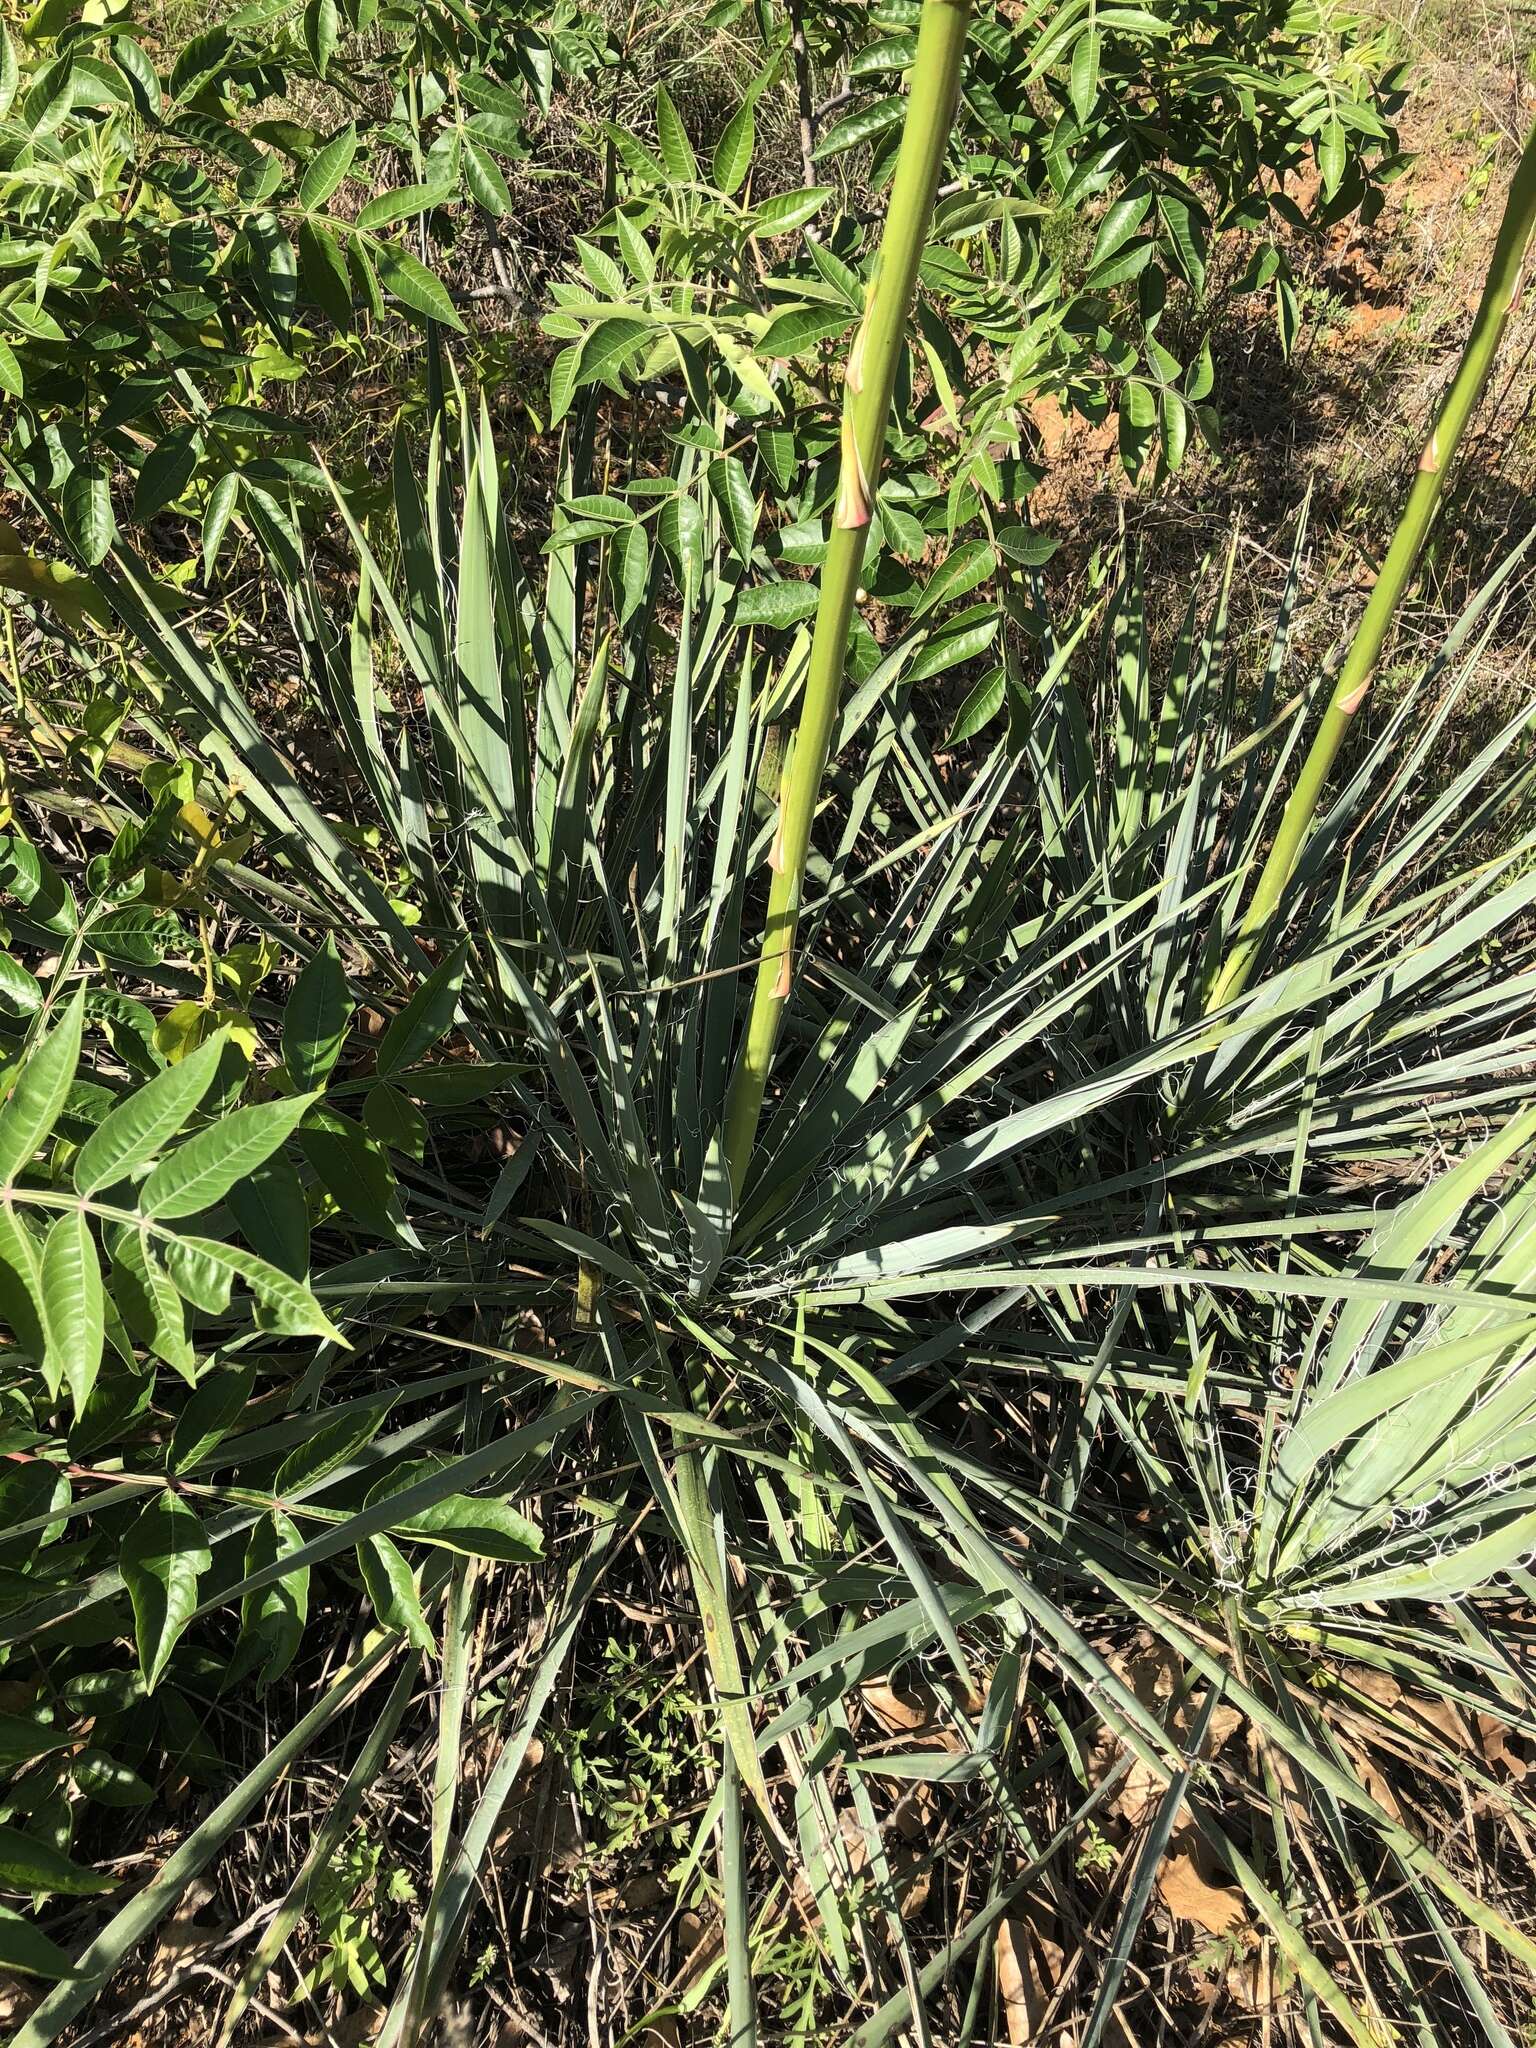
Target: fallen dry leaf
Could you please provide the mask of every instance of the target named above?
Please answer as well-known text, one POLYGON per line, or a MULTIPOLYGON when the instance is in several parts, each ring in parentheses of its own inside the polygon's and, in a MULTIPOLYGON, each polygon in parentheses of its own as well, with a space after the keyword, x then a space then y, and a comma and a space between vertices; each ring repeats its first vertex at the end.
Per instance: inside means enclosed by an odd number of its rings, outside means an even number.
POLYGON ((8 2027, 20 2021, 40 2000, 46 1987, 38 1981, 8 1974, 0 1974, 0 2026, 8 2027))
POLYGON ((899 1689, 885 1680, 869 1682, 860 1687, 860 1697, 865 1707, 887 1734, 906 1734, 921 1738, 943 1737, 946 1732, 939 1721, 937 1699, 931 1689, 919 1683, 904 1684, 899 1689))
POLYGON ((1202 1842, 1191 1828, 1179 1829, 1159 1868, 1157 1884, 1165 1905, 1176 1917, 1194 1922, 1216 1937, 1231 1933, 1246 1917, 1245 1901, 1238 1890, 1211 1882, 1211 1867, 1202 1842))
MULTIPOLYGON (((1025 2048, 1037 2039, 1064 1967, 1064 1954, 1059 1945, 1022 1920, 1008 1918, 1000 1925, 994 1946, 998 1989, 1010 2048, 1025 2048)), ((1052 2039, 1066 2048, 1072 2036, 1054 2033, 1052 2039)))
POLYGON ((1399 1683, 1387 1673, 1365 1665, 1350 1664, 1343 1667, 1341 1676, 1356 1690, 1377 1704, 1388 1708, 1396 1706, 1403 1696, 1399 1683))
POLYGON ((1516 1782, 1524 1780, 1531 1768, 1531 1757, 1527 1753, 1532 1747, 1531 1738, 1511 1729, 1491 1715, 1481 1714, 1477 1717, 1478 1736, 1483 1755, 1492 1769, 1505 1773, 1516 1782))

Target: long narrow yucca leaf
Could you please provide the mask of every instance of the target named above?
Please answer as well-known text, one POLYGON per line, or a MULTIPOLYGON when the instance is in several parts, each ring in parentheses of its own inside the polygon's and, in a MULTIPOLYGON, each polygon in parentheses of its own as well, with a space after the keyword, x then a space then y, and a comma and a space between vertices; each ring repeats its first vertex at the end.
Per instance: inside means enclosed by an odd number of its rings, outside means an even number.
POLYGON ((1446 475, 1493 371, 1499 344, 1524 281, 1528 245, 1536 225, 1536 132, 1533 128, 1514 176, 1479 306, 1458 368, 1422 454, 1409 499, 1319 727, 1283 813, 1275 838, 1235 941, 1211 987, 1207 1007, 1218 1008, 1242 993, 1299 858, 1329 773, 1372 682, 1380 654, 1441 503, 1446 475))

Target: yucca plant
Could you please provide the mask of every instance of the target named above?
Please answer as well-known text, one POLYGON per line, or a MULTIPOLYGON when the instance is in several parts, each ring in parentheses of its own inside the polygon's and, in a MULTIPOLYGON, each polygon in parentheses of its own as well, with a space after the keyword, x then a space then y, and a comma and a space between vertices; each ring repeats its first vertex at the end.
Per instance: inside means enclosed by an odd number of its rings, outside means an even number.
MULTIPOLYGON (((409 1725, 428 1730, 420 1908, 388 1979, 384 2042, 426 2041, 457 1987, 533 1744, 634 1587, 662 1601, 696 1670, 705 1763, 670 1884, 718 1929, 718 1973, 606 1992, 615 2033, 679 2005, 718 2012, 732 2039, 979 2038, 998 1935, 1048 1913, 1083 1925, 1084 2048, 1110 2039, 1176 1837, 1229 1873, 1237 1947, 1264 1959, 1298 2038, 1508 2042, 1500 1985, 1463 1944, 1469 1926, 1519 1974, 1536 1964, 1495 1857, 1484 1881, 1445 1841, 1453 1796, 1517 1801, 1456 1730, 1536 1733, 1523 1674, 1531 1517, 1529 1198, 1532 957, 1528 713, 1444 783, 1434 757, 1498 615, 1506 566, 1427 666, 1307 841, 1307 896, 1243 996, 1211 1015, 1206 995, 1306 730, 1282 613, 1262 676, 1227 655, 1225 569, 1159 666, 1133 565, 1101 608, 1055 628, 1026 568, 1039 656, 1006 643, 1007 736, 983 751, 943 744, 927 690, 999 623, 929 607, 882 643, 857 614, 858 527, 845 526, 818 636, 796 623, 755 531, 765 479, 722 405, 624 452, 589 391, 573 419, 541 565, 528 566, 491 426, 454 392, 419 460, 400 438, 386 509, 337 496, 333 547, 252 505, 243 547, 284 602, 281 708, 263 708, 271 650, 173 620, 145 564, 117 549, 95 581, 140 688, 132 727, 79 778, 32 776, 5 857, 10 1094, 0 1117, 10 1490, 0 1633, 18 1687, 0 1881, 33 1909, 0 1916, 0 1957, 57 1982, 14 2037, 39 2048, 64 2032, 318 1743, 347 1754, 238 1974, 221 2026, 239 2026, 409 1725), (81 1807, 176 1770, 217 1785, 217 1801, 105 1920, 67 1902, 113 1891, 81 1807), (232 1683, 294 1710, 241 1776, 218 1766, 232 1683), (870 1694, 900 1682, 928 1703, 920 1737, 879 1739, 870 1694), (743 1070, 762 1109, 732 1120, 743 1070), (796 1991, 774 1957, 803 1944, 796 1991)), ((873 493, 884 409, 869 399, 845 481, 873 493)))
MULTIPOLYGON (((777 1929, 808 1909, 825 1949, 814 2011, 886 2039, 956 1975, 1048 1873, 1127 1770, 1162 1787, 1144 1819, 1143 1881, 1103 1947, 1102 2027, 1174 1828, 1191 1820, 1239 1883, 1256 1940, 1285 1960, 1299 2008, 1363 2041, 1395 2018, 1457 2040, 1470 2019, 1502 2038, 1450 1923, 1470 1916, 1522 1966, 1525 1936, 1362 1784, 1339 1714, 1352 1658, 1413 1693, 1528 1727, 1498 1644, 1517 1640, 1525 1471, 1520 1209, 1470 1239, 1451 1282, 1446 1235, 1530 1137, 1524 1119, 1387 1223, 1376 1211, 1423 1155, 1428 1132, 1450 1149, 1517 1095, 1529 1055, 1530 769, 1517 722, 1437 788, 1426 775, 1437 737, 1475 677, 1498 577, 1380 738, 1313 843, 1320 908, 1288 934, 1273 971, 1235 1010, 1207 1019, 1202 1001, 1211 934, 1263 843, 1301 715, 1273 708, 1289 667, 1282 617, 1258 716, 1280 744, 1256 747, 1225 650, 1220 578, 1208 617, 1195 610, 1159 683, 1133 571, 1108 603, 1106 721, 1072 676, 1092 620, 1048 637, 1033 681, 1018 670, 1015 739, 967 762, 937 751, 918 714, 950 629, 857 641, 802 912, 801 966, 741 1200, 732 1203, 721 1133, 760 928, 778 741, 805 671, 808 635, 735 623, 748 586, 692 450, 668 474, 659 529, 672 543, 561 546, 527 575, 513 549, 491 434, 468 428, 456 481, 439 446, 418 488, 402 444, 390 524, 364 531, 349 581, 297 554, 289 533, 252 536, 291 589, 290 653, 309 705, 344 736, 354 829, 261 723, 224 654, 166 619, 142 570, 120 556, 102 584, 156 683, 139 735, 187 763, 156 810, 109 761, 87 831, 113 820, 117 859, 77 870, 87 899, 72 952, 38 985, 37 1014, 88 983, 23 1072, 64 1075, 84 1021, 90 1078, 17 1155, 8 1261, 43 1314, 12 1315, 35 1501, 5 1624, 51 1699, 75 1698, 77 1642, 138 1615, 150 1703, 207 1685, 200 1644, 233 1643, 237 1670, 310 1671, 315 1625, 360 1580, 374 1617, 312 1708, 132 1897, 17 2036, 53 2040, 285 1770, 351 1706, 360 1686, 389 1685, 308 1867, 322 1867, 423 1688, 438 1698, 429 1888, 385 2038, 417 2039, 440 2007, 529 1744, 573 1655, 605 1624, 593 1606, 642 1525, 661 1531, 699 1623, 719 1733, 719 1774, 687 1867, 714 1867, 738 2032, 777 1929), (144 994, 181 999, 161 1048, 183 1054, 111 1114, 143 1126, 115 1206, 194 1309, 186 1389, 145 1375, 118 1260, 105 1299, 123 1308, 131 1397, 68 1424, 46 1279, 32 1287, 37 1212, 95 1229, 92 1127, 145 1064, 144 994), (996 1846, 987 1893, 939 1945, 901 1916, 891 1788, 926 1784, 996 1846), (158 1202, 185 1151, 222 1162, 198 1235, 249 1276, 282 1242, 348 1350, 194 1280, 184 1225, 158 1202), (482 1623, 504 1573, 534 1572, 544 1647, 507 1701, 489 1771, 462 1779, 482 1623), (867 1756, 861 1685, 892 1670, 933 1674, 945 1736, 934 1752, 867 1756), (1379 1421, 1345 1398, 1443 1379, 1438 1447, 1396 1472, 1379 1421), (194 934, 264 949, 271 971, 240 1007, 196 996, 194 934), (1328 1919, 1352 1883, 1379 1887, 1378 1938, 1402 1936, 1402 1968, 1342 1959, 1328 1919), (263 1206, 232 1180, 231 1117, 292 1134, 266 1151, 263 1206), (1042 1833, 1042 1794, 1109 1732, 1120 1774, 1090 1781, 1042 1833), (1147 1704, 1124 1665, 1138 1628, 1182 1674, 1162 1707, 1147 1704), (1260 1744, 1200 1762, 1190 1728, 1234 1708, 1260 1744), (86 1491, 59 1476, 93 1425, 113 1455, 86 1491), (230 1112, 199 1080, 228 1055, 259 1100, 230 1112), (170 1538, 123 1540, 145 1487, 170 1538), (225 860, 196 851, 188 806, 223 833, 225 860), (1478 1459, 1509 1467, 1494 1525, 1478 1459), (1382 1488, 1352 1519, 1354 1473, 1382 1488), (370 1041, 354 1005, 391 1015, 370 1041)), ((304 1877, 251 1959, 240 2001, 295 1924, 304 1877)), ((1427 1744, 1384 1706, 1371 1736, 1401 1760, 1427 1744)), ((17 855, 18 929, 49 893, 17 855)))

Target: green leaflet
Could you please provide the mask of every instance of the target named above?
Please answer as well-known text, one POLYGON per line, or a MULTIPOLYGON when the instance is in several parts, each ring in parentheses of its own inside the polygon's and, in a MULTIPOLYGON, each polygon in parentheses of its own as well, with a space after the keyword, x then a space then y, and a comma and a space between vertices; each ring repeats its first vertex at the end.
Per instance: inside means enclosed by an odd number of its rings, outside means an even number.
POLYGON ((0 1767, 12 1768, 69 1745, 72 1738, 67 1732, 61 1732, 41 1722, 24 1719, 8 1712, 0 1715, 0 1767))
POLYGON ((65 1896, 88 1896, 116 1889, 117 1879, 81 1867, 53 1845, 9 1825, 0 1825, 0 1885, 11 1891, 47 1892, 65 1896))
POLYGON ((13 1183, 53 1129, 64 1103, 78 1063, 84 1011, 84 991, 80 992, 45 1040, 26 1056, 7 1101, 0 1110, 0 1187, 13 1183))
POLYGON ((167 1454, 167 1469, 178 1474, 189 1471, 221 1443, 249 1400, 255 1379, 255 1367, 249 1363, 207 1374, 197 1386, 177 1420, 167 1454))
MULTIPOLYGON (((187 1338, 182 1297, 149 1233, 126 1229, 115 1236, 112 1248, 114 1300, 130 1332, 191 1383, 196 1377, 196 1357, 187 1338)), ((180 1247, 172 1244, 163 1248, 173 1256, 180 1254, 180 1247)))
POLYGON ((391 1398, 385 1398, 319 1424, 282 1462, 272 1485, 275 1495, 282 1497, 313 1489, 319 1480, 353 1458, 377 1436, 393 1404, 391 1398))
POLYGON ((358 1565, 380 1627, 399 1630, 413 1647, 435 1655, 437 1641, 426 1622, 411 1566, 390 1536, 379 1532, 358 1544, 356 1553, 358 1565))
POLYGON ((74 1185, 85 1196, 125 1178, 152 1158, 179 1131, 202 1100, 213 1079, 228 1039, 220 1030, 179 1063, 164 1069, 113 1109, 82 1146, 73 1166, 74 1185))
POLYGON ((83 1412, 100 1369, 104 1344, 106 1304, 98 1252, 85 1213, 76 1209, 58 1216, 51 1226, 43 1250, 40 1274, 42 1317, 47 1342, 42 1365, 44 1378, 54 1396, 67 1381, 76 1414, 83 1412))
POLYGON ((0 1967, 51 1980, 60 1979, 70 1975, 73 1960, 49 1938, 21 1915, 8 1907, 0 1906, 0 1967))
POLYGON ((152 1690, 162 1675, 179 1638, 197 1604, 197 1582, 213 1561, 201 1521, 193 1508, 169 1490, 154 1496, 127 1532, 118 1561, 132 1603, 140 1664, 147 1687, 152 1690))
POLYGON ((335 1065, 344 1044, 353 1004, 333 937, 327 936, 324 946, 314 953, 297 977, 283 1013, 281 1040, 284 1063, 295 1090, 303 1091, 320 1087, 335 1065))
MULTIPOLYGON (((303 1564, 244 1596, 241 1608, 241 1636, 236 1658, 256 1669, 260 1686, 267 1686, 288 1667, 301 1641, 308 1612, 310 1568, 303 1564)), ((303 1533, 289 1516, 275 1510, 257 1523, 246 1550, 245 1571, 248 1576, 278 1565, 303 1547, 303 1533)))
POLYGON ((209 1313, 221 1313, 228 1306, 235 1281, 244 1282, 255 1298, 258 1325, 285 1335, 310 1335, 345 1342, 308 1287, 242 1247, 194 1236, 167 1239, 160 1245, 168 1271, 182 1293, 209 1313))
POLYGON ((456 1016, 467 956, 467 941, 456 946, 438 968, 418 987, 404 1007, 392 1020, 379 1045, 377 1071, 381 1079, 413 1064, 451 1030, 456 1016))
MULTIPOLYGON (((404 1540, 416 1535, 463 1554, 506 1562, 527 1562, 543 1554, 543 1539, 538 1527, 497 1498, 454 1493, 389 1525, 391 1534, 404 1540)), ((429 1476, 436 1468, 429 1461, 411 1461, 394 1468, 368 1495, 367 1505, 374 1506, 429 1476)))
POLYGON ((185 1218, 212 1207, 238 1181, 249 1175, 285 1141, 317 1098, 317 1091, 301 1096, 252 1105, 234 1111, 184 1143, 160 1161, 147 1178, 139 1195, 143 1214, 158 1219, 185 1218))

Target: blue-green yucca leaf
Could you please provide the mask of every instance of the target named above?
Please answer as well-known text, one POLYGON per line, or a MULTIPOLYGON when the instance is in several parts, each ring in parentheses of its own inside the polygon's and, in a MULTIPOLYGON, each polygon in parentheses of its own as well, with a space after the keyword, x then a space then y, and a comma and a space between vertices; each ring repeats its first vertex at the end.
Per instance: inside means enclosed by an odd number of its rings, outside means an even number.
POLYGON ((197 1582, 213 1561, 201 1521, 192 1507, 172 1491, 156 1493, 126 1533, 119 1556, 120 1568, 132 1602, 140 1663, 146 1686, 153 1691, 197 1605, 197 1582))

